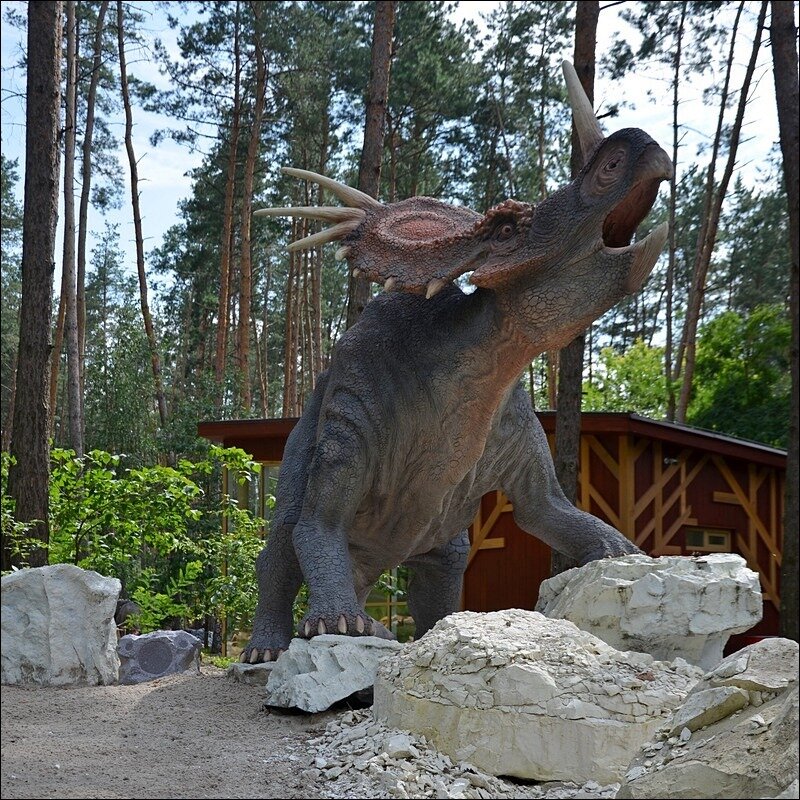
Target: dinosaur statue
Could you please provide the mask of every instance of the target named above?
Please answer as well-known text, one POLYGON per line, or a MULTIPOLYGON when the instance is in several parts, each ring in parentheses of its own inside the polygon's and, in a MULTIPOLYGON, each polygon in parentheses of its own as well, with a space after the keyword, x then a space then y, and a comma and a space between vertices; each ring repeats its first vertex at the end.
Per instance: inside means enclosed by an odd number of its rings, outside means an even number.
POLYGON ((394 637, 363 610, 369 591, 383 570, 403 564, 409 568, 408 603, 419 638, 442 617, 457 610, 469 550, 468 529, 484 493, 502 488, 512 503, 516 524, 579 563, 640 551, 619 532, 566 500, 557 482, 546 438, 518 378, 536 354, 561 347, 624 296, 637 291, 654 266, 668 235, 664 224, 632 246, 633 233, 652 207, 661 181, 672 177, 672 165, 666 153, 642 130, 629 128, 605 137, 570 63, 563 67, 586 166, 572 182, 536 206, 508 199, 483 215, 421 196, 387 205, 331 179, 299 169, 284 169, 284 173, 316 182, 338 196, 345 206, 261 209, 256 215, 292 215, 326 220, 333 226, 289 245, 292 250, 341 239, 337 257, 386 289, 366 306, 358 323, 342 336, 285 448, 270 536, 257 561, 259 596, 252 635, 240 659, 252 663, 275 660, 293 636, 292 604, 304 578, 309 588, 309 610, 298 627, 301 638, 327 633, 394 637), (467 294, 451 281, 469 271, 475 290, 467 294))

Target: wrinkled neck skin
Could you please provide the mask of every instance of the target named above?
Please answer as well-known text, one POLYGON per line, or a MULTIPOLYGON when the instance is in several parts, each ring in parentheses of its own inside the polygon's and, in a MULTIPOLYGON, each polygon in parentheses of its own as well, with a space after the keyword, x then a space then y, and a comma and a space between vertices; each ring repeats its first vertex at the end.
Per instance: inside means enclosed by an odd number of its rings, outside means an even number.
POLYGON ((524 343, 520 348, 521 369, 536 356, 547 350, 561 349, 592 322, 624 297, 627 268, 616 260, 598 253, 577 261, 565 267, 561 264, 549 265, 530 276, 494 291, 496 307, 501 329, 508 329, 515 338, 524 343))

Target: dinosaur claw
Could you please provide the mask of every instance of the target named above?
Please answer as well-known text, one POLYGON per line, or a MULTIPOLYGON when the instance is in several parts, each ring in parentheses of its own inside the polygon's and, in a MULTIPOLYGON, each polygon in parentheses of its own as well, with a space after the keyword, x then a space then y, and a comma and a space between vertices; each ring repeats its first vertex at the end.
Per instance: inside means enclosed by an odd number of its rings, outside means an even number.
POLYGON ((263 654, 263 662, 267 663, 268 662, 272 661, 272 654, 270 649, 266 649, 263 654))
POLYGON ((247 661, 247 654, 246 650, 243 650, 240 655, 239 658, 239 662, 242 663, 246 663, 247 661))
POLYGON ((347 622, 344 614, 339 616, 337 623, 337 629, 340 634, 347 634, 347 622))
POLYGON ((317 631, 319 635, 323 635, 327 633, 327 628, 325 623, 324 620, 320 619, 318 623, 317 630, 317 631))
POLYGON ((396 285, 397 281, 394 277, 388 277, 384 284, 384 291, 388 292, 392 291, 396 285))
POLYGON ((363 619, 360 615, 356 617, 356 629, 359 634, 363 633, 365 629, 365 624, 363 619))
POLYGON ((250 654, 249 661, 250 664, 254 664, 259 662, 260 658, 260 654, 257 649, 253 649, 250 654))
POLYGON ((312 629, 311 623, 307 621, 305 624, 304 629, 304 637, 306 638, 310 638, 312 629))

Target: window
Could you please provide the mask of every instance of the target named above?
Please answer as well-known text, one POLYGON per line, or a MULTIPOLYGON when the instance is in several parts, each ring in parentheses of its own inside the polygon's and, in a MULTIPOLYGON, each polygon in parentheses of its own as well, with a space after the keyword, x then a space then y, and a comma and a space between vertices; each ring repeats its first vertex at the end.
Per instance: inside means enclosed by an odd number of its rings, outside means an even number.
POLYGON ((685 531, 685 549, 691 551, 720 552, 731 552, 731 535, 730 531, 717 529, 693 528, 687 528, 685 531))

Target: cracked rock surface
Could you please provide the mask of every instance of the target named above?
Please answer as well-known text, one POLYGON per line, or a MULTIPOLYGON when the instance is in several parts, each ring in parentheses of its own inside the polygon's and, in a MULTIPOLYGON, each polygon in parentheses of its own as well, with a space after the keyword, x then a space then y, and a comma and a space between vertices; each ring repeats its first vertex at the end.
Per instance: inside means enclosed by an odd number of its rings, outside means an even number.
POLYGON ((320 785, 320 796, 326 798, 498 798, 540 798, 544 800, 559 798, 613 798, 620 787, 618 783, 602 785, 595 781, 578 782, 570 781, 535 784, 498 778, 481 771, 473 764, 457 761, 439 752, 425 736, 388 727, 375 719, 371 708, 346 713, 329 723, 322 735, 310 740, 309 745, 316 754, 312 765, 301 774, 311 784, 320 785))
POLYGON ((756 798, 797 797, 798 749, 798 644, 788 639, 775 638, 763 640, 730 655, 704 676, 687 697, 670 722, 658 730, 653 738, 645 744, 630 765, 618 798, 718 798, 751 797, 756 798))
POLYGON ((549 619, 536 612, 515 609, 490 613, 460 612, 443 619, 419 641, 407 644, 401 653, 381 660, 374 689, 375 719, 395 728, 412 730, 429 738, 437 748, 458 761, 468 761, 490 774, 515 776, 536 781, 573 780, 611 783, 621 779, 639 746, 667 721, 703 672, 680 659, 668 664, 641 652, 621 652, 565 620, 549 619))
POLYGON ((722 660, 724 647, 730 636, 750 629, 763 617, 762 596, 758 574, 747 567, 746 561, 738 554, 718 553, 694 557, 672 556, 651 557, 641 554, 597 561, 569 570, 542 582, 536 609, 548 617, 568 619, 582 629, 592 633, 619 650, 637 650, 669 662, 678 657, 709 670, 722 660))

